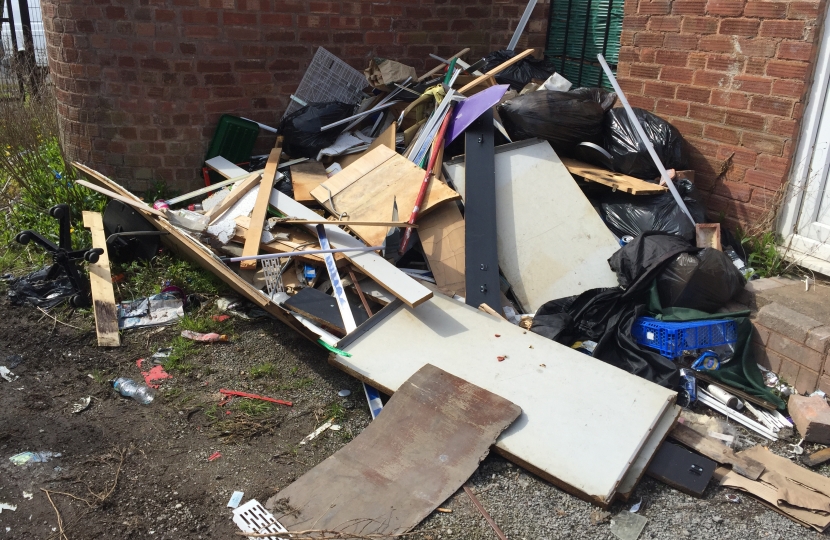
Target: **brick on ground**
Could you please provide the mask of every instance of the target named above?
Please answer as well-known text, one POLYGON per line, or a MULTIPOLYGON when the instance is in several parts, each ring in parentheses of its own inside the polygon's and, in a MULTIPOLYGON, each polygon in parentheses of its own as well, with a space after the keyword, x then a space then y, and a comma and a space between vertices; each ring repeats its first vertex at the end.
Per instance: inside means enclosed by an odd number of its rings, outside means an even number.
POLYGON ((788 402, 788 409, 791 417, 800 434, 804 437, 805 441, 823 444, 830 444, 830 407, 822 396, 806 397, 798 395, 791 395, 788 402))

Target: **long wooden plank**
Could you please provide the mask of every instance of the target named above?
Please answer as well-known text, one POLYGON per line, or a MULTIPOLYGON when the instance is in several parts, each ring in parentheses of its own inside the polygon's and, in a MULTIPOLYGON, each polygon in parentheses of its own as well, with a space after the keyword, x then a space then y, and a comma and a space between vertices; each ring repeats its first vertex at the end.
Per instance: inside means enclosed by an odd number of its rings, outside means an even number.
POLYGON ((658 184, 647 182, 643 180, 620 173, 609 171, 600 167, 588 164, 574 159, 561 157, 561 161, 567 168, 571 174, 582 177, 587 181, 598 183, 608 186, 614 189, 634 195, 641 195, 658 194, 667 191, 667 188, 658 184))
POLYGON ((682 424, 676 424, 669 435, 673 439, 703 455, 721 464, 731 465, 734 472, 756 481, 764 471, 764 466, 756 461, 736 453, 729 447, 682 424))
POLYGON ((140 210, 158 217, 166 217, 164 213, 157 210, 147 205, 144 201, 131 199, 120 195, 104 188, 102 188, 84 180, 77 180, 76 183, 87 188, 124 203, 136 209, 140 210))
POLYGON ((522 60, 533 53, 535 49, 527 49, 501 64, 488 71, 488 72, 478 77, 460 89, 458 92, 464 94, 505 69, 522 60))
MULTIPOLYGON (((415 307, 432 297, 432 292, 396 268, 382 257, 373 252, 362 252, 345 255, 358 270, 376 281, 409 306, 415 307)), ((272 190, 270 204, 284 214, 302 219, 312 220, 320 217, 309 209, 277 190, 272 190)), ((326 226, 326 230, 329 240, 334 248, 360 247, 364 246, 363 242, 351 236, 337 226, 326 226)), ((315 225, 306 225, 309 230, 315 225)))
POLYGON ((348 336, 337 345, 351 357, 332 355, 330 363, 386 393, 394 393, 404 381, 425 364, 429 363, 518 404, 523 410, 521 418, 503 433, 496 446, 496 451, 569 492, 604 506, 609 504, 624 476, 675 399, 676 393, 507 322, 437 293, 432 299, 415 309, 401 306, 349 343, 348 336), (394 361, 390 363, 389 344, 400 340, 402 336, 417 336, 417 346, 394 348, 394 361), (602 388, 603 400, 596 399, 596 388, 602 388))
POLYGON ((120 347, 120 339, 117 312, 106 243, 106 238, 101 213, 84 211, 83 216, 84 227, 90 229, 93 248, 100 248, 104 251, 99 257, 97 262, 89 264, 89 273, 94 316, 96 323, 96 332, 99 346, 110 347, 120 347))
POLYGON ((311 341, 317 342, 318 336, 309 330, 305 326, 286 311, 275 304, 261 291, 255 288, 228 267, 211 251, 206 246, 185 232, 173 226, 165 219, 153 219, 154 215, 138 204, 142 201, 130 192, 104 175, 77 162, 72 162, 73 166, 87 174, 101 185, 136 204, 136 208, 159 230, 170 233, 161 237, 162 241, 171 248, 190 259, 201 267, 215 275, 233 289, 311 341))
MULTIPOLYGON (((320 249, 319 242, 315 235, 311 234, 304 228, 292 227, 275 227, 270 231, 273 236, 283 236, 287 238, 277 238, 260 246, 261 250, 267 253, 285 253, 320 249)), ((244 243, 250 218, 241 217, 236 219, 236 228, 235 235, 232 240, 239 243, 244 243)), ((304 262, 318 266, 325 264, 322 256, 310 254, 295 257, 304 262)), ((342 253, 333 253, 337 267, 344 266, 349 262, 342 253)))
MULTIPOLYGON (((278 145, 272 149, 268 158, 251 215, 250 226, 247 232, 242 256, 253 256, 258 255, 260 243, 269 204, 270 193, 273 188, 277 173, 277 168, 282 151, 281 146, 281 137, 278 137, 278 145)), ((249 260, 240 262, 240 270, 255 270, 257 266, 257 260, 249 260)))
POLYGON ((520 415, 520 408, 505 399, 430 365, 426 365, 409 378, 383 408, 383 412, 352 441, 266 502, 265 506, 272 510, 283 500, 296 511, 281 513, 280 522, 290 530, 321 529, 364 535, 391 537, 409 531, 462 486, 475 471, 500 433, 520 415))
POLYGON ((229 194, 218 204, 206 213, 209 222, 215 221, 225 212, 231 207, 258 183, 263 173, 254 172, 250 174, 246 179, 234 186, 229 194))
POLYGON ((217 156, 206 161, 205 164, 210 168, 218 173, 225 178, 229 179, 241 176, 247 174, 248 172, 221 156, 217 156))

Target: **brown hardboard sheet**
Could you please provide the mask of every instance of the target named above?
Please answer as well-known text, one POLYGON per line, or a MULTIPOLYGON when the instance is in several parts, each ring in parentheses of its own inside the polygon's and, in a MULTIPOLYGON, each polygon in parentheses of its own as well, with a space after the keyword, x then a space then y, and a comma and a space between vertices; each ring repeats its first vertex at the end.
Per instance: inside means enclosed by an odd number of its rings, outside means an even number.
POLYGON ((465 222, 457 203, 451 201, 438 206, 430 213, 418 219, 419 228, 417 232, 424 252, 437 285, 445 294, 465 296, 466 287, 465 274, 465 222))
POLYGON ((269 499, 265 505, 269 510, 280 509, 280 522, 289 530, 322 529, 364 534, 394 534, 409 531, 464 484, 487 454, 501 432, 519 417, 521 409, 509 401, 427 363, 411 376, 390 399, 379 416, 351 442, 290 485, 269 499))
POLYGON ((721 464, 729 464, 735 472, 753 480, 757 480, 764 470, 764 466, 748 457, 736 454, 731 448, 716 440, 701 434, 687 426, 680 424, 676 424, 668 436, 693 450, 721 464))
POLYGON ((313 160, 290 166, 291 178, 294 195, 294 199, 304 204, 312 203, 316 203, 310 192, 328 179, 325 167, 322 163, 313 160))

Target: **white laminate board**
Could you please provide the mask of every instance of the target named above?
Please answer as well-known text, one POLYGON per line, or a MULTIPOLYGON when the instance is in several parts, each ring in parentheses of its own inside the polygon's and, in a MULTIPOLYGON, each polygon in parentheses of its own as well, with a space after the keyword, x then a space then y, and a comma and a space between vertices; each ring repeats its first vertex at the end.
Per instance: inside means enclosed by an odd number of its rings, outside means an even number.
MULTIPOLYGON (((417 306, 432 297, 432 291, 417 282, 373 251, 349 252, 343 253, 361 272, 372 278, 409 306, 417 306)), ((293 218, 309 220, 319 220, 320 216, 288 196, 275 189, 271 193, 269 204, 288 216, 293 218)), ((353 237, 338 226, 330 226, 326 225, 324 229, 333 248, 366 247, 362 241, 353 237)), ((305 226, 313 232, 317 231, 313 223, 305 226)))
POLYGON ((655 452, 662 444, 676 422, 681 410, 680 406, 674 405, 666 411, 650 435, 648 440, 639 453, 620 484, 617 491, 617 497, 627 501, 640 480, 651 461, 655 452))
MULTIPOLYGON (((618 286, 617 278, 606 261, 620 246, 547 141, 530 140, 497 147, 495 152, 497 240, 499 265, 526 312, 535 313, 542 304, 551 300, 579 294, 593 288, 618 286)), ((464 156, 445 163, 444 170, 463 198, 465 191, 464 156)))
POLYGON ((422 366, 429 363, 514 402, 522 408, 523 414, 499 438, 497 449, 515 461, 569 491, 601 505, 610 503, 620 482, 675 398, 676 393, 459 302, 436 292, 432 299, 415 309, 401 306, 350 342, 348 336, 337 345, 352 357, 333 356, 331 362, 338 367, 386 391, 393 392, 422 366), (507 356, 500 363, 497 356, 507 356))
POLYGON ((249 174, 249 172, 239 167, 225 158, 217 155, 216 157, 209 159, 205 162, 207 166, 221 175, 226 178, 235 178, 249 174))

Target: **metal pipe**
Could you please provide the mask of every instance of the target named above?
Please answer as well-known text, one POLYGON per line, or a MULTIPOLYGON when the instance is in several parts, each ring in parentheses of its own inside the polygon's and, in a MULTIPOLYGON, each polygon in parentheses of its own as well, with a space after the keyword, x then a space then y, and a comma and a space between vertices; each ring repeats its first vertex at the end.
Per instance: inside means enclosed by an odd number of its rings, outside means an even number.
POLYGON ((514 50, 528 22, 533 10, 537 4, 537 0, 529 0, 529 1, 514 33, 507 47, 507 50, 514 50))
POLYGON ((329 249, 311 250, 262 255, 225 258, 220 258, 224 262, 240 262, 248 260, 258 260, 278 258, 307 255, 312 255, 327 254, 349 252, 357 252, 378 251, 383 249, 383 246, 377 246, 371 247, 366 246, 362 247, 356 247, 329 249))
POLYGON ((392 102, 377 106, 373 108, 363 112, 322 127, 320 129, 321 132, 329 129, 346 123, 355 119, 361 118, 370 114, 378 111, 383 110, 393 105, 398 103, 398 101, 394 101, 392 102))

